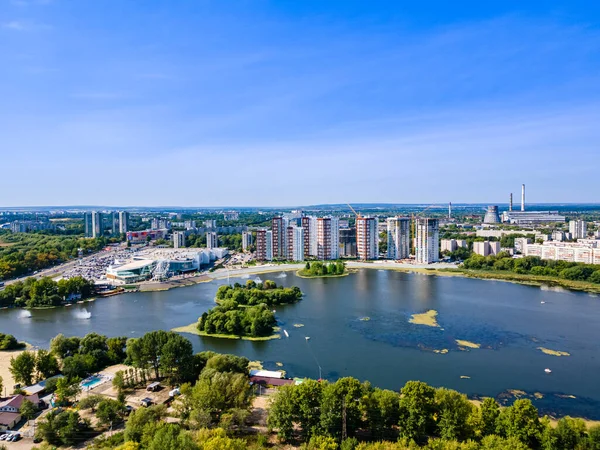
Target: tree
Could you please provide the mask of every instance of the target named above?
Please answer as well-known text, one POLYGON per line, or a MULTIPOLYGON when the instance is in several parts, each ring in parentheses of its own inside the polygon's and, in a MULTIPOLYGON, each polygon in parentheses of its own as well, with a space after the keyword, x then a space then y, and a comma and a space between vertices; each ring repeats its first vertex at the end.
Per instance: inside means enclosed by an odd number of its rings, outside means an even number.
POLYGON ((139 339, 130 339, 127 343, 127 354, 135 365, 140 368, 145 368, 150 367, 154 370, 156 380, 159 376, 160 358, 162 349, 169 338, 169 333, 163 330, 158 330, 147 333, 139 339))
POLYGON ((45 379, 55 375, 59 372, 59 366, 58 361, 54 355, 43 349, 37 351, 35 364, 37 373, 38 379, 45 379))
POLYGON ((295 386, 286 385, 279 388, 274 396, 272 397, 268 416, 268 425, 270 429, 277 429, 277 433, 279 438, 284 441, 291 439, 293 435, 294 423, 297 414, 295 399, 295 386))
POLYGON ((246 374, 248 371, 249 360, 247 358, 229 354, 215 354, 207 359, 206 366, 208 368, 220 372, 230 372, 246 374))
POLYGON ((10 361, 10 367, 9 369, 15 381, 16 382, 28 386, 32 384, 36 361, 35 355, 32 352, 26 351, 19 354, 16 358, 12 357, 10 361))
POLYGON ((600 425, 591 426, 588 432, 588 437, 590 448, 590 450, 600 450, 600 425))
POLYGON ((193 348, 191 342, 187 339, 177 334, 171 334, 161 350, 160 366, 164 374, 167 374, 174 382, 192 381, 193 373, 193 348))
POLYGON ((399 423, 400 431, 400 435, 409 439, 420 440, 424 440, 428 435, 432 435, 435 429, 435 423, 433 417, 435 410, 435 389, 422 382, 416 381, 408 381, 401 390, 400 405, 400 419, 399 423))
POLYGON ((140 408, 131 413, 127 421, 125 429, 125 440, 128 441, 141 442, 144 431, 144 427, 148 424, 161 421, 161 419, 165 417, 166 413, 166 407, 163 405, 157 405, 146 408, 140 408))
POLYGON ((436 413, 438 417, 437 422, 438 435, 442 438, 448 440, 453 440, 464 441, 472 437, 474 433, 469 421, 474 409, 473 405, 469 402, 466 396, 453 390, 449 390, 444 388, 436 389, 435 398, 435 403, 436 413))
POLYGON ((61 333, 51 340, 50 345, 50 351, 55 355, 64 360, 66 357, 75 355, 79 351, 80 339, 77 337, 66 337, 61 333))
MULTIPOLYGON (((165 424, 160 426, 149 443, 146 448, 149 450, 162 450, 166 449, 173 450, 197 450, 199 447, 194 441, 191 435, 187 432, 182 430, 180 426, 173 424, 165 424)), ((217 447, 214 449, 221 448, 225 449, 228 447, 217 447)), ((203 445, 203 449, 207 449, 207 447, 203 445)))
POLYGON ((36 412, 37 412, 37 407, 30 400, 26 399, 24 399, 19 409, 20 414, 28 420, 30 420, 34 417, 36 412))
POLYGON ((359 381, 353 378, 347 377, 338 380, 334 383, 328 383, 323 386, 321 409, 321 428, 330 436, 343 439, 354 434, 360 426, 362 421, 362 415, 359 402, 364 393, 364 388, 359 381))
POLYGON ((100 395, 90 395, 81 399, 78 404, 78 408, 82 410, 91 409, 92 413, 94 413, 97 405, 104 400, 105 397, 104 397, 100 395))
POLYGON ((513 437, 530 447, 538 447, 541 437, 541 428, 537 408, 534 407, 529 399, 518 399, 509 407, 504 409, 498 417, 497 430, 500 435, 508 438, 513 437))
POLYGON ((115 422, 120 419, 124 411, 124 406, 119 402, 115 400, 109 399, 104 399, 98 404, 96 414, 100 424, 107 425, 111 425, 115 422))
POLYGON ((2 397, 4 387, 3 384, 3 379, 1 375, 0 378, 0 397, 2 397))
POLYGON ((88 374, 93 372, 94 367, 96 366, 94 356, 90 355, 84 355, 79 353, 72 356, 68 356, 63 360, 62 371, 63 375, 68 378, 85 378, 88 374))
POLYGON ((481 418, 481 432, 482 436, 485 436, 495 434, 496 430, 497 423, 497 419, 500 413, 500 408, 498 404, 495 399, 491 398, 485 398, 482 403, 480 408, 481 418))
POLYGON ((79 383, 79 379, 70 379, 66 377, 61 377, 63 378, 58 379, 56 387, 55 396, 57 403, 64 404, 68 404, 72 398, 76 397, 81 391, 81 388, 79 383))

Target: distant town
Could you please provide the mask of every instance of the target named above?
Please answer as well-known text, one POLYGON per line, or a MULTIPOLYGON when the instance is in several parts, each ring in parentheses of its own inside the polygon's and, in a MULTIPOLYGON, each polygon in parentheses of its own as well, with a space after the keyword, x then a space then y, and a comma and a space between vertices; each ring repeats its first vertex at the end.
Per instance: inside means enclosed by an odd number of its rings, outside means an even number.
MULTIPOLYGON (((533 256, 545 260, 600 265, 600 208, 562 206, 562 211, 527 207, 525 200, 525 185, 522 185, 520 206, 514 207, 512 193, 506 206, 456 205, 335 205, 284 210, 250 208, 167 211, 163 210, 50 209, 46 210, 7 209, 0 212, 0 238, 4 243, 0 249, 0 257, 7 257, 19 247, 15 237, 23 234, 81 237, 101 240, 106 253, 97 254, 91 249, 79 249, 75 258, 51 260, 47 266, 70 264, 58 275, 65 277, 81 276, 100 285, 119 285, 149 281, 159 281, 217 267, 221 267, 318 260, 398 261, 404 264, 427 265, 442 262, 458 264, 470 256, 509 256, 514 259, 533 256)), ((37 274, 37 270, 48 268, 37 265, 13 274, 0 272, 0 280, 37 274)))

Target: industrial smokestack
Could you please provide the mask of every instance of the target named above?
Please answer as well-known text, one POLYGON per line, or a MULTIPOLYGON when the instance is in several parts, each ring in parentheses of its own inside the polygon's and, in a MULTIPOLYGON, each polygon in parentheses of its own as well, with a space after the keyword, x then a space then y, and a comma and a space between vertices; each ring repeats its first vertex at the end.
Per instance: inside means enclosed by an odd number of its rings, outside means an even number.
POLYGON ((521 203, 521 211, 525 211, 525 184, 522 184, 522 188, 521 203))
POLYGON ((450 202, 449 201, 448 217, 449 221, 451 219, 452 213, 452 203, 450 202))
POLYGON ((509 206, 509 211, 511 211, 512 213, 513 207, 513 195, 514 194, 510 193, 509 206))

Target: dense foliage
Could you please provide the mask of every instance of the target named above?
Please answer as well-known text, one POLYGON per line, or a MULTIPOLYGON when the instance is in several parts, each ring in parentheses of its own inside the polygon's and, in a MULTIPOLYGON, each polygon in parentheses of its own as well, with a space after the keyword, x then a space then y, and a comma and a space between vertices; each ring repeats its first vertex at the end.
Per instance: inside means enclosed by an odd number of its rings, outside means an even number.
POLYGON ((300 271, 300 276, 316 277, 320 276, 337 275, 343 275, 346 271, 346 267, 344 262, 340 261, 335 262, 325 263, 318 261, 313 262, 307 262, 304 269, 300 271))
POLYGON ((62 279, 57 282, 48 277, 37 279, 32 277, 28 278, 24 281, 18 281, 6 286, 4 290, 0 291, 0 307, 10 306, 27 307, 57 306, 71 298, 80 298, 84 299, 90 297, 94 291, 94 283, 80 276, 76 276, 68 279, 62 279))
POLYGON ((233 286, 222 286, 217 290, 216 299, 219 305, 202 314, 198 323, 198 329, 208 334, 221 334, 241 336, 263 337, 271 335, 276 324, 276 319, 270 308, 277 305, 293 303, 301 299, 302 293, 298 287, 288 288, 278 287, 275 282, 267 280, 263 283, 256 283, 249 279, 244 287, 237 283, 233 286))
POLYGON ((221 303, 227 300, 232 300, 240 305, 248 305, 253 306, 263 303, 269 306, 294 303, 300 300, 302 296, 300 289, 296 286, 290 288, 278 287, 274 281, 267 280, 263 283, 257 283, 252 280, 248 280, 244 286, 237 283, 233 286, 224 285, 219 287, 216 294, 216 302, 221 303))
POLYGON ((124 362, 126 357, 125 350, 127 338, 123 337, 108 337, 95 333, 91 333, 82 338, 76 337, 66 337, 61 334, 57 335, 51 342, 50 347, 51 353, 61 360, 61 370, 64 375, 69 378, 84 378, 90 374, 98 371, 109 365, 116 364, 124 362))
POLYGON ((486 449, 511 450, 542 449, 546 450, 595 449, 600 445, 600 427, 594 427, 587 432, 584 421, 567 417, 560 420, 556 428, 551 427, 547 419, 539 419, 538 412, 529 400, 516 400, 512 406, 501 409, 494 399, 485 399, 479 407, 471 403, 463 394, 443 388, 435 389, 422 382, 410 381, 398 393, 374 388, 368 383, 361 383, 353 378, 343 378, 333 383, 308 380, 299 385, 291 385, 280 388, 273 399, 268 419, 269 426, 277 431, 282 440, 287 441, 295 438, 309 443, 307 448, 416 449, 419 444, 433 450, 469 450, 486 449), (360 444, 352 436, 370 436, 375 439, 400 439, 398 443, 360 444), (329 443, 325 446, 313 446, 317 443, 329 443))
POLYGON ((0 333, 0 351, 5 350, 12 350, 24 348, 25 344, 17 341, 17 339, 12 335, 8 334, 0 333))
POLYGON ((29 274, 34 271, 44 269, 78 256, 79 248, 85 253, 101 250, 108 242, 104 237, 95 239, 76 237, 51 235, 36 233, 6 233, 0 232, 0 247, 0 281, 29 274))
POLYGON ((524 274, 548 276, 575 281, 585 281, 600 284, 600 266, 594 265, 570 262, 550 260, 543 260, 538 257, 530 256, 514 259, 505 253, 501 253, 496 256, 487 256, 473 255, 464 262, 462 266, 464 269, 510 271, 517 274, 524 274))

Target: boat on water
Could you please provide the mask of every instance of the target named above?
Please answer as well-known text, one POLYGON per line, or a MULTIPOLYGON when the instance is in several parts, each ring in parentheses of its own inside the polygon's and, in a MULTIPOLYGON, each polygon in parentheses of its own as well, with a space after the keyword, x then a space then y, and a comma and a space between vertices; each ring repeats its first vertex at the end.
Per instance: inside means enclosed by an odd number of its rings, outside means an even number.
POLYGON ((289 334, 288 334, 287 330, 284 329, 283 331, 286 337, 289 337, 289 334))
POLYGON ((310 338, 309 336, 305 336, 305 340, 307 341, 311 339, 310 338))
POLYGON ((551 373, 552 372, 551 369, 547 368, 545 370, 546 373, 551 373))
POLYGON ((542 304, 543 304, 547 303, 544 301, 539 302, 542 304))

